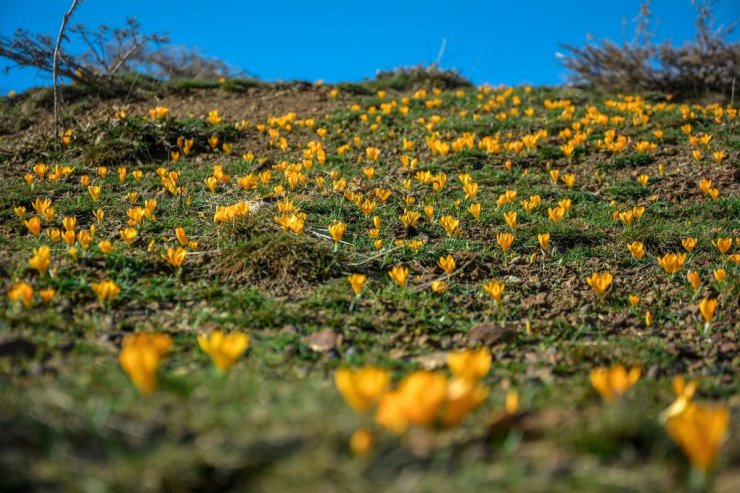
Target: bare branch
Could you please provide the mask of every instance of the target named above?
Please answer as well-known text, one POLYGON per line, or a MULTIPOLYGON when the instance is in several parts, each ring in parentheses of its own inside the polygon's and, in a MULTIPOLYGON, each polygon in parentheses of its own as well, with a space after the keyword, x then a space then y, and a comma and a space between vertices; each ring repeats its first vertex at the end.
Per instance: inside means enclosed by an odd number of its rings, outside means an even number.
POLYGON ((68 11, 64 14, 54 50, 52 72, 54 96, 54 124, 55 136, 57 139, 57 144, 58 146, 59 128, 59 97, 60 99, 58 83, 58 64, 60 56, 60 48, 65 29, 69 19, 80 2, 82 0, 73 0, 73 1, 68 11))

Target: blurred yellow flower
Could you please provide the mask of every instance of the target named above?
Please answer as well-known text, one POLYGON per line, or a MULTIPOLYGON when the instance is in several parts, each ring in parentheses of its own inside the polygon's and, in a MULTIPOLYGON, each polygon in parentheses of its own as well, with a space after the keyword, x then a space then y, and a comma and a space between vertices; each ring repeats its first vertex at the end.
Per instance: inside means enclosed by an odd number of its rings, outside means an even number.
POLYGON ((448 354, 447 361, 448 366, 454 375, 465 380, 473 381, 477 381, 481 379, 489 372, 491 365, 491 356, 490 351, 484 348, 479 350, 466 350, 451 352, 448 354))
POLYGON ((609 368, 603 367, 591 370, 590 375, 590 380, 593 386, 605 400, 610 402, 620 397, 631 387, 636 383, 639 378, 641 373, 639 368, 632 368, 629 372, 621 365, 616 365, 609 368))
POLYGON ((348 405, 357 413, 365 413, 384 394, 390 383, 390 372, 373 366, 366 366, 360 369, 338 368, 335 374, 335 383, 339 391, 348 405))
POLYGON ((387 273, 391 278, 399 287, 404 288, 406 287, 409 271, 408 267, 400 266, 395 266, 387 273))
POLYGON ((220 372, 225 373, 233 366, 239 356, 248 348, 249 342, 249 337, 246 333, 237 332, 229 334, 225 334, 217 329, 207 335, 199 334, 197 338, 199 346, 203 351, 210 355, 215 365, 220 372))
POLYGON ((367 277, 366 275, 356 273, 351 275, 347 278, 355 294, 355 295, 359 296, 364 285, 366 283, 367 277))
POLYGON ((693 466, 705 473, 709 472, 713 468, 725 437, 730 420, 730 414, 728 408, 721 406, 715 406, 696 404, 688 404, 683 411, 672 416, 667 419, 665 425, 667 431, 672 440, 678 444, 693 466))
POLYGON ((599 273, 600 272, 595 272, 585 280, 598 295, 603 296, 606 292, 613 281, 613 277, 611 273, 607 272, 599 273))

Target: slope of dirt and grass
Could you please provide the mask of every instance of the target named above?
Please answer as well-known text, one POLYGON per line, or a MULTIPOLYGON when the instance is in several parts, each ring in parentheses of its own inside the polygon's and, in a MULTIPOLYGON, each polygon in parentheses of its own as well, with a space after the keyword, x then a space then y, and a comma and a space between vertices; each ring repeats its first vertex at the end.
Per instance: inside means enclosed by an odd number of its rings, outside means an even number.
POLYGON ((400 74, 369 83, 327 87, 308 84, 189 83, 118 99, 99 99, 83 92, 66 94, 70 142, 57 147, 47 93, 42 90, 0 100, 0 267, 3 294, 25 282, 35 291, 27 306, 4 295, 0 308, 0 489, 7 491, 473 491, 675 491, 687 483, 688 463, 658 419, 674 399, 671 379, 679 374, 700 382, 694 400, 730 407, 731 424, 712 479, 717 491, 735 491, 740 481, 739 339, 740 335, 740 141, 735 110, 709 101, 672 101, 663 94, 607 95, 576 88, 473 88, 459 81, 429 81, 414 86, 400 74), (392 371, 395 382, 419 368, 444 372, 447 353, 464 348, 488 348, 493 367, 483 380, 490 396, 457 427, 389 432, 349 410, 332 378, 337 367, 372 364, 392 371), (123 337, 133 332, 160 332, 173 338, 172 351, 160 362, 157 392, 142 397, 117 361, 123 337), (195 336, 215 330, 249 333, 250 347, 225 376, 216 372, 195 336), (641 369, 641 378, 620 400, 605 403, 589 382, 590 369, 617 364, 641 369), (88 247, 51 238, 65 217, 76 217, 75 232, 96 230, 88 247), (26 227, 36 199, 50 199, 55 212, 35 237, 26 227), (359 425, 374 430, 373 451, 353 458, 348 439, 359 425), (188 234, 187 257, 178 270, 161 258, 167 247, 178 247, 176 227, 188 234), (90 286, 108 278, 122 290, 111 302, 101 304, 90 286), (27 261, 41 244, 51 247, 50 272, 36 272, 27 261), (598 296, 585 281, 593 272, 610 272, 614 279, 605 296, 598 296), (673 276, 658 266, 658 256, 687 252, 684 266, 673 276), (243 203, 247 214, 216 224, 217 207, 243 203), (702 299, 718 299, 716 314, 707 330, 698 306, 702 299), (156 199, 154 213, 129 226, 130 210, 156 199), (492 279, 507 287, 496 305, 481 286, 492 279), (400 264, 411 271, 404 290, 386 272, 400 264), (348 226, 336 249, 326 228, 337 221, 348 226), (506 389, 519 392, 518 411, 504 415, 506 389), (346 278, 356 272, 368 277, 358 298, 346 278), (496 234, 513 232, 513 246, 504 254, 496 234), (303 225, 292 230, 277 223, 282 211, 303 225), (406 210, 421 214, 415 226, 405 227, 400 218, 406 210), (450 276, 437 265, 448 254, 457 262, 450 276), (642 241, 645 256, 634 259, 626 245, 642 241), (130 226, 138 237, 128 246, 119 233, 130 226), (696 290, 686 280, 688 271, 697 271, 702 281, 696 290), (554 223, 547 213, 561 204, 564 218, 554 223), (163 118, 148 117, 156 105, 170 110, 163 118), (507 225, 503 213, 517 212, 516 226, 507 225), (698 240, 691 253, 681 243, 689 236, 698 240), (41 178, 32 167, 43 162, 50 167, 41 178), (446 292, 433 292, 432 282, 445 280, 446 292), (442 215, 460 221, 446 232, 442 215), (102 188, 95 202, 85 182, 102 188), (109 239, 113 250, 104 254, 97 244, 109 239), (546 249, 538 244, 538 234, 550 234, 546 249), (641 218, 618 215, 643 207, 641 218), (169 191, 163 178, 179 173, 169 191), (717 246, 724 237, 731 243, 724 254, 717 246), (478 185, 476 193, 462 186, 468 180, 478 185), (55 289, 47 302, 38 293, 55 289), (469 210, 480 203, 478 220, 469 210), (184 140, 194 139, 186 155, 184 140))

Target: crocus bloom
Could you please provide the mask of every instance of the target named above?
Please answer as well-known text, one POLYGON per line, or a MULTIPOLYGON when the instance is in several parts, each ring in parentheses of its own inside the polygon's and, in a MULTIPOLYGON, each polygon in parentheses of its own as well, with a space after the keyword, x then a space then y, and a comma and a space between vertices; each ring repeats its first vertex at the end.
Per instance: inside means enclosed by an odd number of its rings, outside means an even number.
POLYGON ((557 206, 559 207, 552 208, 548 208, 548 214, 550 221, 556 223, 562 220, 565 210, 561 207, 557 206))
POLYGON ((699 309, 702 316, 706 323, 709 324, 714 318, 717 305, 717 299, 703 298, 699 303, 699 309))
POLYGON ((689 405, 699 383, 696 380, 686 383, 684 377, 680 375, 675 377, 672 382, 674 393, 676 397, 672 404, 664 411, 660 414, 659 418, 661 422, 665 422, 669 418, 683 412, 686 408, 689 405))
POLYGON ((407 376, 401 383, 397 391, 401 398, 401 409, 406 421, 413 425, 429 425, 433 423, 446 396, 447 390, 446 386, 447 380, 445 376, 440 374, 426 371, 417 371, 407 376))
POLYGON ((92 186, 88 186, 88 190, 93 202, 97 202, 101 190, 100 186, 94 186, 90 185, 92 186))
POLYGON ((328 226, 328 230, 331 236, 335 243, 339 243, 343 237, 347 227, 346 223, 341 222, 337 222, 328 226))
POLYGON ((103 305, 107 302, 109 302, 118 297, 121 290, 114 281, 110 280, 105 280, 98 283, 92 283, 90 288, 94 291, 98 298, 99 302, 103 305))
POLYGON ((138 235, 138 231, 134 228, 126 228, 122 230, 121 229, 120 234, 121 238, 125 243, 129 245, 134 242, 138 235))
POLYGON ((514 240, 514 237, 512 233, 498 233, 497 236, 497 242, 501 247, 504 253, 508 252, 514 240))
POLYGON ((491 355, 489 350, 485 349, 481 349, 476 351, 468 350, 449 352, 447 360, 448 366, 453 374, 460 378, 471 381, 477 381, 483 378, 489 372, 491 365, 491 355))
POLYGON ((40 233, 41 229, 41 224, 40 220, 36 215, 28 220, 24 221, 24 223, 29 232, 36 236, 40 233))
POLYGON ((161 358, 169 351, 173 343, 169 336, 162 334, 138 333, 129 335, 124 338, 119 356, 119 362, 124 370, 141 394, 151 394, 156 388, 156 375, 161 358))
POLYGON ((636 383, 640 376, 640 368, 632 368, 629 372, 621 365, 616 365, 609 368, 602 367, 591 370, 590 375, 590 380, 593 386, 605 400, 610 402, 620 397, 632 386, 636 383))
POLYGON ((628 250, 635 259, 641 259, 645 254, 643 245, 640 241, 635 241, 627 245, 628 250))
POLYGON ((203 351, 210 355, 215 365, 220 372, 225 373, 233 366, 239 356, 248 348, 249 342, 249 335, 237 332, 226 335, 219 330, 214 330, 207 336, 202 334, 198 335, 198 344, 203 351))
POLYGON ((686 253, 666 253, 663 257, 659 257, 658 260, 659 265, 664 269, 666 273, 670 274, 674 274, 680 270, 684 263, 686 259, 686 253))
POLYGON ((452 273, 455 269, 456 265, 455 261, 452 255, 448 255, 445 257, 439 257, 438 264, 440 268, 445 271, 448 275, 452 273))
POLYGON ((732 244, 732 238, 728 237, 724 238, 718 238, 715 243, 714 241, 713 244, 719 249, 722 254, 726 254, 732 244))
POLYGON ((545 250, 548 248, 550 239, 550 235, 549 233, 545 233, 543 234, 538 234, 538 241, 542 249, 545 250))
POLYGON ((472 203, 468 209, 472 216, 477 220, 480 218, 481 211, 481 207, 480 203, 472 203))
POLYGON ((701 282, 700 276, 698 272, 696 271, 689 271, 687 274, 687 279, 691 285, 695 292, 699 289, 701 282))
POLYGON ((505 288, 504 284, 497 281, 492 280, 483 285, 483 289, 497 302, 499 302, 501 298, 505 288))
POLYGON ((687 237, 689 238, 682 239, 681 241, 684 248, 687 252, 692 252, 696 245, 697 241, 697 239, 692 237, 687 237))
POLYGON ((189 240, 184 228, 180 227, 179 227, 175 229, 175 234, 178 241, 181 245, 187 245, 189 244, 189 240))
POLYGON ((351 275, 347 278, 352 287, 355 294, 359 296, 363 286, 366 283, 367 277, 366 275, 356 273, 351 275))
POLYGON ((446 391, 446 400, 444 403, 444 411, 441 417, 441 422, 443 426, 448 427, 454 426, 458 424, 472 411, 481 405, 488 395, 488 389, 482 386, 476 384, 476 382, 460 378, 452 378, 448 380, 446 391))
POLYGON ((608 272, 600 273, 596 272, 589 276, 586 280, 589 285, 598 295, 602 296, 605 294, 613 280, 612 274, 608 272))
POLYGON ((432 282, 431 287, 432 291, 436 294, 441 294, 447 291, 447 286, 444 280, 436 280, 432 282))
POLYGON ((339 368, 335 374, 335 383, 338 389, 345 401, 355 412, 362 413, 366 412, 384 394, 390 383, 390 372, 373 366, 367 366, 357 370, 346 368, 339 368))
POLYGON ((47 288, 39 291, 39 296, 44 303, 50 303, 54 297, 57 291, 53 288, 47 288))
POLYGON ((404 288, 406 287, 409 271, 408 267, 400 266, 395 266, 387 273, 396 283, 399 287, 404 288))
POLYGON ((48 272, 50 264, 50 259, 51 251, 49 247, 45 245, 43 245, 38 248, 34 249, 33 250, 34 255, 28 260, 29 266, 38 271, 42 275, 47 272, 48 272))
POLYGON ((508 226, 512 229, 514 229, 516 225, 517 221, 517 213, 514 211, 504 212, 503 215, 504 219, 508 226))
POLYGON ((725 406, 714 406, 695 404, 689 404, 683 411, 667 419, 665 424, 668 435, 678 444, 693 466, 706 473, 712 469, 716 461, 730 421, 730 412, 725 406))
POLYGON ((449 215, 445 215, 440 218, 440 223, 445 230, 448 236, 452 236, 456 231, 458 227, 460 221, 449 215))
POLYGON ((31 285, 24 282, 23 282, 12 285, 8 293, 9 299, 14 302, 21 301, 26 308, 30 308, 33 304, 33 289, 31 285))
POLYGON ((188 251, 181 247, 179 247, 176 249, 168 246, 166 254, 161 254, 162 259, 174 267, 177 268, 181 267, 184 262, 188 251))

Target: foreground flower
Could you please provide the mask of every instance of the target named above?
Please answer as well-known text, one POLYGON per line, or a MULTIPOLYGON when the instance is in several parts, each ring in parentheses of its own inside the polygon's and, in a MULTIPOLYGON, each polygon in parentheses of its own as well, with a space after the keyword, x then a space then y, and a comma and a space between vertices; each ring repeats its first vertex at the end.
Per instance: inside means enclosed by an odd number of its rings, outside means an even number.
POLYGON ((447 291, 447 286, 444 280, 436 280, 432 282, 431 287, 432 291, 436 294, 442 294, 447 291))
POLYGON ((33 295, 34 291, 31 285, 24 282, 13 284, 8 292, 8 296, 11 301, 16 302, 20 301, 26 308, 30 308, 33 304, 33 295))
POLYGON ((638 241, 635 241, 627 245, 627 250, 631 253, 632 257, 636 259, 642 259, 645 253, 644 251, 644 247, 642 243, 638 241))
POLYGON ((453 374, 458 377, 470 381, 477 381, 483 378, 489 372, 491 365, 491 353, 486 349, 481 349, 476 351, 468 350, 449 352, 447 360, 448 366, 453 374))
POLYGON ((508 252, 514 240, 514 237, 512 233, 498 233, 497 236, 497 242, 501 247, 504 253, 508 252))
POLYGON ((699 309, 702 316, 707 327, 710 324, 714 318, 717 305, 717 299, 703 298, 699 303, 699 309))
POLYGON ((659 420, 664 423, 667 419, 683 412, 687 406, 691 404, 691 400, 695 392, 698 385, 698 381, 685 382, 684 377, 679 375, 675 377, 672 382, 674 393, 676 398, 672 404, 659 416, 659 420))
POLYGON ((671 274, 671 275, 676 273, 680 270, 684 263, 686 259, 686 253, 666 253, 663 257, 659 257, 658 260, 659 265, 664 269, 666 273, 671 274))
POLYGON ((430 425, 436 420, 441 406, 445 399, 447 380, 444 375, 426 371, 417 371, 407 376, 400 384, 396 391, 385 393, 378 403, 378 410, 376 419, 380 425, 393 431, 400 432, 404 431, 408 425, 418 425, 423 426, 430 425))
POLYGON ((512 229, 514 229, 516 225, 517 221, 517 213, 514 211, 504 212, 503 215, 504 219, 508 226, 512 229))
POLYGON ((590 375, 590 380, 592 385, 606 401, 611 402, 620 397, 631 387, 636 383, 640 376, 640 368, 632 368, 629 372, 621 365, 616 365, 609 368, 602 367, 591 370, 590 375))
POLYGON ((606 292, 613 281, 613 277, 611 273, 607 272, 600 273, 596 272, 589 276, 586 280, 589 285, 599 296, 603 296, 606 292))
POLYGON ((138 236, 138 231, 134 228, 126 228, 120 231, 120 237, 127 245, 131 245, 135 241, 138 236))
POLYGON ((91 288, 96 294, 101 305, 108 303, 117 298, 121 291, 120 287, 112 280, 105 280, 98 283, 92 283, 91 288))
POLYGON ((713 468, 729 425, 730 415, 728 408, 721 406, 715 406, 696 404, 689 404, 683 411, 667 419, 665 425, 667 431, 672 440, 677 443, 693 466, 706 474, 713 468))
POLYGON ((492 280, 484 284, 483 288, 494 300, 497 304, 499 302, 505 289, 505 285, 496 281, 492 280))
POLYGON ((700 276, 698 272, 696 271, 689 271, 687 274, 687 279, 691 285, 694 291, 696 291, 699 289, 701 282, 700 276))
POLYGON ((452 255, 448 255, 445 257, 440 257, 438 261, 438 266, 444 270, 449 276, 453 272, 456 266, 455 260, 452 255))
POLYGON ((335 374, 335 383, 339 391, 348 405, 357 413, 364 413, 384 394, 390 383, 390 372, 373 366, 367 366, 357 370, 346 368, 339 368, 335 374))
POLYGON ((545 233, 543 234, 538 234, 538 241, 542 249, 545 250, 548 248, 550 239, 550 235, 549 233, 545 233))
POLYGON ((161 358, 170 350, 172 343, 170 336, 160 334, 137 333, 126 336, 123 341, 119 359, 121 366, 141 394, 147 395, 155 390, 157 385, 156 376, 161 358))
POLYGON ((336 245, 341 241, 343 237, 347 227, 346 223, 341 222, 337 222, 328 226, 328 230, 336 245))
POLYGON ((471 412, 481 405, 488 395, 488 390, 476 382, 457 377, 448 379, 445 375, 426 371, 417 371, 405 377, 396 390, 384 394, 378 403, 376 422, 385 428, 398 433, 404 432, 409 426, 422 426, 429 427, 437 424, 447 427, 455 426, 471 412))
POLYGON ((28 220, 24 220, 24 224, 30 233, 35 236, 39 235, 41 230, 41 221, 36 215, 28 220))
POLYGON ((367 277, 366 275, 356 273, 351 275, 347 278, 356 296, 359 296, 364 285, 366 283, 367 277))
POLYGON ((162 259, 172 266, 178 269, 182 266, 186 258, 187 252, 188 251, 181 247, 176 248, 168 247, 166 254, 161 254, 162 259))
POLYGON ((400 266, 396 266, 387 273, 396 283, 399 287, 404 288, 406 287, 409 271, 408 267, 400 266))
POLYGON ((687 252, 692 252, 695 247, 697 243, 697 239, 692 237, 687 237, 689 238, 682 239, 681 241, 684 248, 687 252))
POLYGON ((199 334, 197 339, 200 348, 205 352, 210 355, 215 365, 221 373, 225 373, 233 366, 239 356, 248 348, 249 342, 249 336, 243 333, 237 332, 229 334, 224 334, 220 330, 216 329, 208 335, 199 334))
POLYGON ((732 238, 728 237, 725 238, 718 238, 715 243, 715 241, 712 242, 720 251, 722 254, 726 254, 729 250, 732 244, 732 238))
POLYGON ((38 271, 40 275, 42 275, 47 272, 48 272, 51 260, 50 259, 51 251, 49 247, 45 245, 43 245, 38 248, 33 249, 33 255, 28 261, 29 266, 34 269, 38 271))

